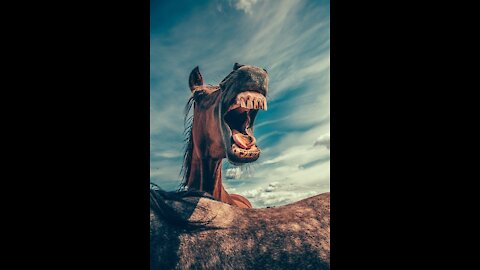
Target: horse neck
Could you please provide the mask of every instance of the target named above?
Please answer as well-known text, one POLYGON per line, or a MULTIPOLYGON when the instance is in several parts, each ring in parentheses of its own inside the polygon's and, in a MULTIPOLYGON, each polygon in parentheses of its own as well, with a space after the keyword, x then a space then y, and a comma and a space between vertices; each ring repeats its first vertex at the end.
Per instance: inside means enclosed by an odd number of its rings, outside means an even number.
POLYGON ((230 202, 231 199, 229 197, 223 186, 221 170, 222 166, 222 160, 214 160, 210 158, 203 158, 199 155, 194 153, 192 157, 190 172, 187 184, 187 188, 194 188, 198 190, 207 192, 211 194, 215 199, 226 202, 230 202))

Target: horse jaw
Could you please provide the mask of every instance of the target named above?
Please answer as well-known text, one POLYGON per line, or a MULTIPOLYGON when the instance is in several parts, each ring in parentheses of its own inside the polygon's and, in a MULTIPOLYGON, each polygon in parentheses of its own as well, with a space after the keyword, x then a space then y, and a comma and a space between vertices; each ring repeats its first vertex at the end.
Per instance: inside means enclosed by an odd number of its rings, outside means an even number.
POLYGON ((219 119, 226 156, 230 162, 236 165, 253 162, 259 158, 261 149, 257 146, 253 128, 254 121, 259 110, 267 110, 267 104, 266 97, 268 86, 268 73, 263 69, 254 66, 242 65, 238 65, 220 84, 220 88, 222 92, 222 99, 218 109, 217 116, 219 119))

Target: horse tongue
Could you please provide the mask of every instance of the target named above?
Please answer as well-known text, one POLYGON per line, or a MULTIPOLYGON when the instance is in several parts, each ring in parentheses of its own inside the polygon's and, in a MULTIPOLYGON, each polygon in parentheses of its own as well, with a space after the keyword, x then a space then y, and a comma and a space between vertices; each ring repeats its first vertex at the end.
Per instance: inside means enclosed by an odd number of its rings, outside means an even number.
POLYGON ((242 133, 234 129, 232 133, 233 133, 232 136, 234 141, 236 145, 244 149, 249 149, 254 144, 255 140, 254 138, 249 135, 242 134, 242 133))

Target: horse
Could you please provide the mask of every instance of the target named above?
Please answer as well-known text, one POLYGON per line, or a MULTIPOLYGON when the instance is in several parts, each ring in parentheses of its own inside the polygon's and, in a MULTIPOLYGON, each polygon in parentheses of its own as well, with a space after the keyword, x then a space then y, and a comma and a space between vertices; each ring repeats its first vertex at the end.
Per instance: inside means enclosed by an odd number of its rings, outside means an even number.
POLYGON ((189 87, 192 94, 185 109, 186 141, 186 146, 182 168, 183 178, 180 189, 188 189, 192 188, 198 191, 204 191, 212 195, 214 199, 232 205, 243 208, 252 208, 251 203, 243 196, 236 194, 229 194, 225 189, 222 183, 222 159, 227 158, 232 164, 239 165, 256 161, 259 157, 261 150, 257 145, 254 135, 254 121, 259 110, 267 110, 268 73, 265 69, 250 65, 243 65, 235 63, 231 72, 217 85, 205 84, 198 66, 193 69, 189 76, 189 87), (188 122, 187 117, 191 108, 193 103, 193 115, 188 122))
POLYGON ((151 189, 150 228, 150 269, 207 269, 211 270, 256 269, 315 269, 322 270, 330 268, 330 193, 324 193, 285 206, 257 209, 249 209, 233 206, 216 200, 207 192, 193 190, 181 193, 166 192, 160 189, 151 189))

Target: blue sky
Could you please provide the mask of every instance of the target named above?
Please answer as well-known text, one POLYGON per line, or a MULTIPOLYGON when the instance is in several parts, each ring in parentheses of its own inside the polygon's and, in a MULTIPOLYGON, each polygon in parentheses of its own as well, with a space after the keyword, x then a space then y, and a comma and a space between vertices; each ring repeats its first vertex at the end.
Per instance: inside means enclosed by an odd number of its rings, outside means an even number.
POLYGON ((255 121, 255 136, 262 151, 261 156, 255 163, 237 169, 224 160, 224 177, 227 170, 239 170, 236 179, 223 179, 228 192, 245 195, 256 207, 261 207, 286 204, 330 190, 330 173, 330 5, 329 1, 299 0, 261 0, 165 1, 151 0, 150 86, 150 177, 152 182, 167 190, 175 190, 180 182, 179 174, 183 156, 183 109, 190 95, 188 76, 191 70, 198 65, 206 83, 217 85, 232 69, 234 63, 254 65, 267 69, 270 76, 268 99, 268 111, 260 111, 255 121))

